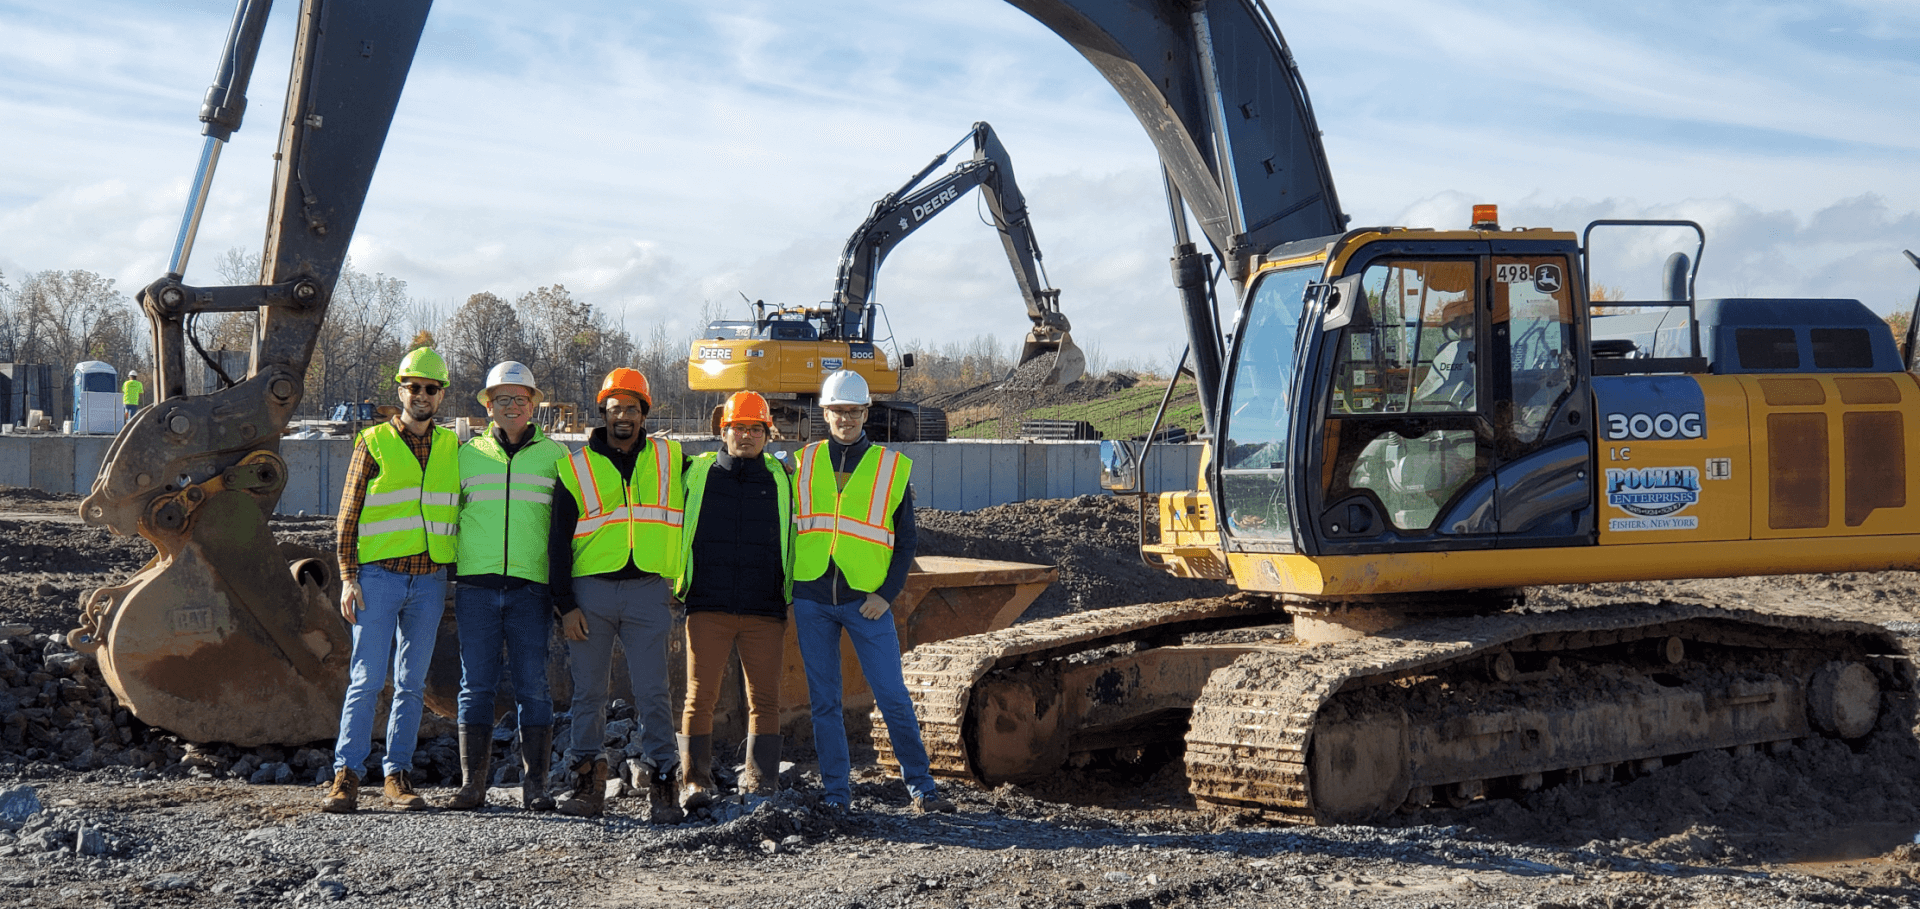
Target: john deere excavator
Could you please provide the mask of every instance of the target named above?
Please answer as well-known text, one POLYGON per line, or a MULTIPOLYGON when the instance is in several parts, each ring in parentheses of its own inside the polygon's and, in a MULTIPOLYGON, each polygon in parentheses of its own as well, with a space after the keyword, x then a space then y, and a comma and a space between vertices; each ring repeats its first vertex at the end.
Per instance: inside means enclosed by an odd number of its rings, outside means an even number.
MULTIPOLYGON (((989 124, 978 121, 962 139, 872 206, 869 215, 848 239, 840 259, 832 300, 817 307, 770 307, 755 302, 755 319, 714 321, 692 345, 687 370, 689 388, 699 391, 757 391, 768 397, 778 430, 788 438, 806 440, 825 437, 825 426, 817 403, 823 378, 842 367, 861 373, 875 394, 893 394, 900 386, 900 369, 912 367, 909 353, 897 368, 875 341, 880 306, 870 301, 882 262, 897 245, 977 186, 1000 236, 1033 326, 1024 339, 1019 364, 1006 381, 1028 387, 1071 384, 1085 373, 1085 356, 1070 337, 1070 324, 1059 308, 1059 293, 1046 279, 1023 195, 1019 190, 1008 154, 989 124), (927 177, 970 140, 974 154, 948 173, 922 186, 927 177)), ((871 438, 888 441, 944 441, 947 437, 946 416, 939 408, 876 399, 866 430, 871 438)))
MULTIPOLYGON (((1310 822, 1357 822, 1398 810, 1651 771, 1674 757, 1709 749, 1783 749, 1810 735, 1855 740, 1874 731, 1884 691, 1911 689, 1914 672, 1898 638, 1879 625, 1685 602, 1624 602, 1548 612, 1524 608, 1528 587, 1593 582, 1920 568, 1920 479, 1906 452, 1920 443, 1920 389, 1883 322, 1857 300, 1693 299, 1703 232, 1689 222, 1599 222, 1580 232, 1501 227, 1491 205, 1458 230, 1348 226, 1336 200, 1308 99, 1278 28, 1258 0, 1011 0, 1071 42, 1129 101, 1161 151, 1176 239, 1173 264, 1208 432, 1197 488, 1158 495, 1159 540, 1143 541, 1143 557, 1176 576, 1227 579, 1244 592, 1228 599, 1108 609, 920 646, 906 656, 907 679, 937 772, 991 783, 1040 777, 1103 751, 1163 748, 1180 755, 1197 802, 1310 822), (1669 309, 1679 332, 1597 334, 1588 297, 1594 231, 1653 228, 1699 234, 1670 299, 1621 304, 1669 309), (1184 235, 1189 214, 1203 231, 1236 295, 1230 341, 1215 326, 1214 265, 1184 235)), ((1143 452, 1130 443, 1105 443, 1110 488, 1133 490, 1143 452)))
MULTIPOLYGON (((1161 536, 1142 551, 1173 574, 1229 579, 1246 592, 1231 599, 1094 611, 916 647, 905 664, 937 772, 992 781, 1046 775, 1081 752, 1166 745, 1181 749, 1196 800, 1322 823, 1651 768, 1672 756, 1710 748, 1779 748, 1810 735, 1855 739, 1874 732, 1884 691, 1911 689, 1914 675, 1899 640, 1881 626, 1688 602, 1626 603, 1544 612, 1516 608, 1529 586, 1599 581, 1920 567, 1920 478, 1905 456, 1920 440, 1920 385, 1857 301, 1665 300, 1688 315, 1685 345, 1594 335, 1586 292, 1591 245, 1587 233, 1500 229, 1491 211, 1460 231, 1346 227, 1306 95, 1278 29, 1258 0, 1010 0, 1067 39, 1116 87, 1151 136, 1163 164, 1175 235, 1173 270, 1204 404, 1208 454, 1194 490, 1160 495, 1161 536), (1230 344, 1215 321, 1215 256, 1237 299, 1230 344), (1190 217, 1214 252, 1207 256, 1185 233, 1190 217)), ((139 718, 199 740, 305 742, 333 734, 348 652, 325 558, 276 544, 265 524, 290 471, 279 449, 428 8, 425 0, 307 0, 302 4, 259 284, 195 288, 180 280, 220 144, 238 125, 267 3, 242 0, 219 77, 202 110, 208 144, 169 272, 139 295, 156 331, 157 399, 127 423, 81 511, 85 521, 152 540, 156 557, 126 583, 93 591, 70 641, 96 653, 114 690, 139 718), (262 324, 247 378, 210 396, 185 394, 189 323, 199 312, 259 310, 262 324)), ((1108 460, 1120 487, 1140 461, 1118 447, 1108 460)))

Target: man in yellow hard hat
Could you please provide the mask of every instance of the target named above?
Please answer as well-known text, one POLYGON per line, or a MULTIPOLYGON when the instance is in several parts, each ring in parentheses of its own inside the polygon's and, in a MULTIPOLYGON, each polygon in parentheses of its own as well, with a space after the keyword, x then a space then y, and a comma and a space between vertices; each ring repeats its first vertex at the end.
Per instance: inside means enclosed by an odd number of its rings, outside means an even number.
POLYGON ((713 713, 730 656, 737 648, 745 681, 748 710, 745 767, 739 786, 741 793, 768 794, 777 789, 781 748, 780 693, 786 620, 793 587, 794 529, 792 523, 792 483, 786 463, 765 451, 773 425, 767 401, 757 393, 742 390, 726 400, 721 417, 723 450, 696 455, 687 470, 687 503, 683 542, 683 568, 676 594, 686 606, 687 686, 678 742, 683 773, 683 805, 694 809, 711 800, 715 787, 711 772, 713 713))
POLYGON ((334 814, 356 811, 360 775, 370 754, 377 700, 392 667, 393 685, 383 760, 385 798, 399 810, 425 810, 427 802, 414 792, 409 778, 421 715, 424 686, 444 606, 448 565, 455 561, 459 486, 458 447, 453 431, 434 425, 449 380, 445 361, 428 347, 411 351, 396 371, 401 412, 357 435, 337 518, 337 554, 342 583, 341 614, 352 626, 350 673, 335 750, 334 782, 321 808, 334 814))
POLYGON ((492 368, 478 397, 492 417, 489 427, 460 448, 461 504, 455 603, 461 655, 461 679, 457 713, 463 784, 445 807, 457 810, 474 810, 485 803, 495 712, 494 697, 503 667, 502 648, 514 687, 522 769, 522 807, 537 812, 556 807, 545 786, 551 759, 553 712, 547 675, 548 645, 552 627, 547 536, 559 467, 569 454, 567 447, 550 439, 530 419, 542 395, 530 369, 517 361, 505 361, 492 368))
POLYGON ((680 572, 684 458, 678 441, 646 437, 645 420, 652 403, 649 384, 640 372, 623 366, 608 373, 596 398, 607 425, 594 429, 583 447, 557 466, 562 491, 555 495, 547 544, 552 600, 568 645, 572 676, 571 739, 563 756, 574 785, 558 806, 569 815, 592 816, 601 813, 610 761, 602 751, 614 640, 619 640, 626 655, 642 752, 637 759, 650 787, 650 821, 675 824, 683 819, 674 783, 677 772, 667 662, 673 619, 667 597, 680 572))
POLYGON ((889 608, 904 586, 916 545, 909 458, 869 442, 863 430, 872 400, 866 380, 855 371, 839 370, 823 381, 820 402, 831 438, 807 446, 801 454, 796 477, 796 546, 793 614, 807 680, 814 736, 826 807, 844 812, 851 807, 850 758, 842 704, 841 639, 849 639, 880 711, 916 812, 953 812, 955 805, 939 795, 929 771, 929 760, 904 680, 898 634, 889 608))

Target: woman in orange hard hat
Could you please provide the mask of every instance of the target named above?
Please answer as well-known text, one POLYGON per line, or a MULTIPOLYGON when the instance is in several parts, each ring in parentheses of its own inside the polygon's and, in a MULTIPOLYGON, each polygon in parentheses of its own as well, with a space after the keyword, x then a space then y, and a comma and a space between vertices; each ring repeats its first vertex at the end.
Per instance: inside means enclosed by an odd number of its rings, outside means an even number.
POLYGON ((793 493, 789 470, 782 457, 765 451, 773 427, 768 404, 759 394, 743 390, 726 400, 721 419, 724 450, 697 455, 688 467, 682 574, 676 591, 687 607, 687 688, 678 741, 684 775, 682 802, 690 811, 712 800, 715 786, 711 773, 713 714, 730 653, 737 647, 746 684, 748 719, 740 793, 768 795, 777 789, 781 748, 779 695, 787 614, 792 597, 795 528, 791 521, 793 493))

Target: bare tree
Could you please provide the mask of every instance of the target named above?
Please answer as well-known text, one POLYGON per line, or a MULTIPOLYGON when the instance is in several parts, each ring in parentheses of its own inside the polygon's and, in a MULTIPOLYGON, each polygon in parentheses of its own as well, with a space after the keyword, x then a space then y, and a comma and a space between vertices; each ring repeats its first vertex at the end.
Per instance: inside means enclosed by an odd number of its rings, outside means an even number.
POLYGON ((405 281, 382 274, 367 275, 353 268, 349 261, 340 274, 316 345, 313 363, 309 370, 307 400, 322 411, 338 402, 369 400, 381 393, 405 352, 401 331, 410 308, 405 281))
POLYGON ((20 320, 15 316, 14 295, 10 286, 5 280, 4 272, 0 272, 0 361, 12 362, 17 360, 18 340, 17 334, 20 328, 20 320))
MULTIPOLYGON (((488 369, 503 360, 529 360, 525 329, 517 312, 507 301, 488 291, 474 294, 442 324, 438 338, 441 344, 436 348, 448 361, 459 388, 477 391, 488 369)), ((460 402, 457 412, 470 414, 472 407, 460 402)), ((468 400, 472 395, 464 395, 455 402, 468 400)))

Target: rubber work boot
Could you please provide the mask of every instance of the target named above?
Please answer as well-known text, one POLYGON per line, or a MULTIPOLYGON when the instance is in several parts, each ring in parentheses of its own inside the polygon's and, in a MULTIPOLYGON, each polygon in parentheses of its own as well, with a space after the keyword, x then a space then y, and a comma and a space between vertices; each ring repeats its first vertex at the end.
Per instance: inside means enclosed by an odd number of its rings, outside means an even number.
POLYGON ((360 782, 358 777, 352 770, 342 769, 337 771, 328 794, 322 804, 322 811, 328 813, 354 813, 357 809, 357 799, 360 782))
POLYGON ((680 804, 685 811, 693 811, 704 807, 711 803, 715 787, 711 773, 711 734, 695 736, 677 735, 682 781, 680 804))
POLYGON ((664 768, 654 768, 643 764, 643 769, 647 771, 649 794, 649 823, 656 825, 676 825, 685 820, 685 813, 680 803, 679 780, 681 769, 680 765, 670 765, 664 768))
POLYGON ((541 726, 522 726, 520 744, 523 769, 522 795, 524 808, 533 811, 550 811, 555 809, 555 801, 547 792, 547 777, 551 761, 551 725, 541 726))
POLYGON ((778 734, 751 734, 746 737, 745 747, 746 757, 745 768, 740 778, 739 787, 742 794, 771 795, 779 789, 779 771, 783 737, 778 734))
POLYGON ((557 800, 556 805, 559 811, 570 816, 587 817, 598 817, 604 809, 606 786, 609 776, 609 764, 604 758, 584 758, 571 768, 573 779, 571 791, 557 800))
POLYGON ((427 801, 415 792, 407 772, 401 771, 386 775, 384 783, 384 795, 390 805, 401 811, 419 811, 426 810, 430 807, 427 801))
POLYGON ((484 724, 460 724, 457 729, 462 775, 462 785, 444 806, 451 810, 474 810, 484 805, 489 780, 492 739, 492 726, 484 724))

